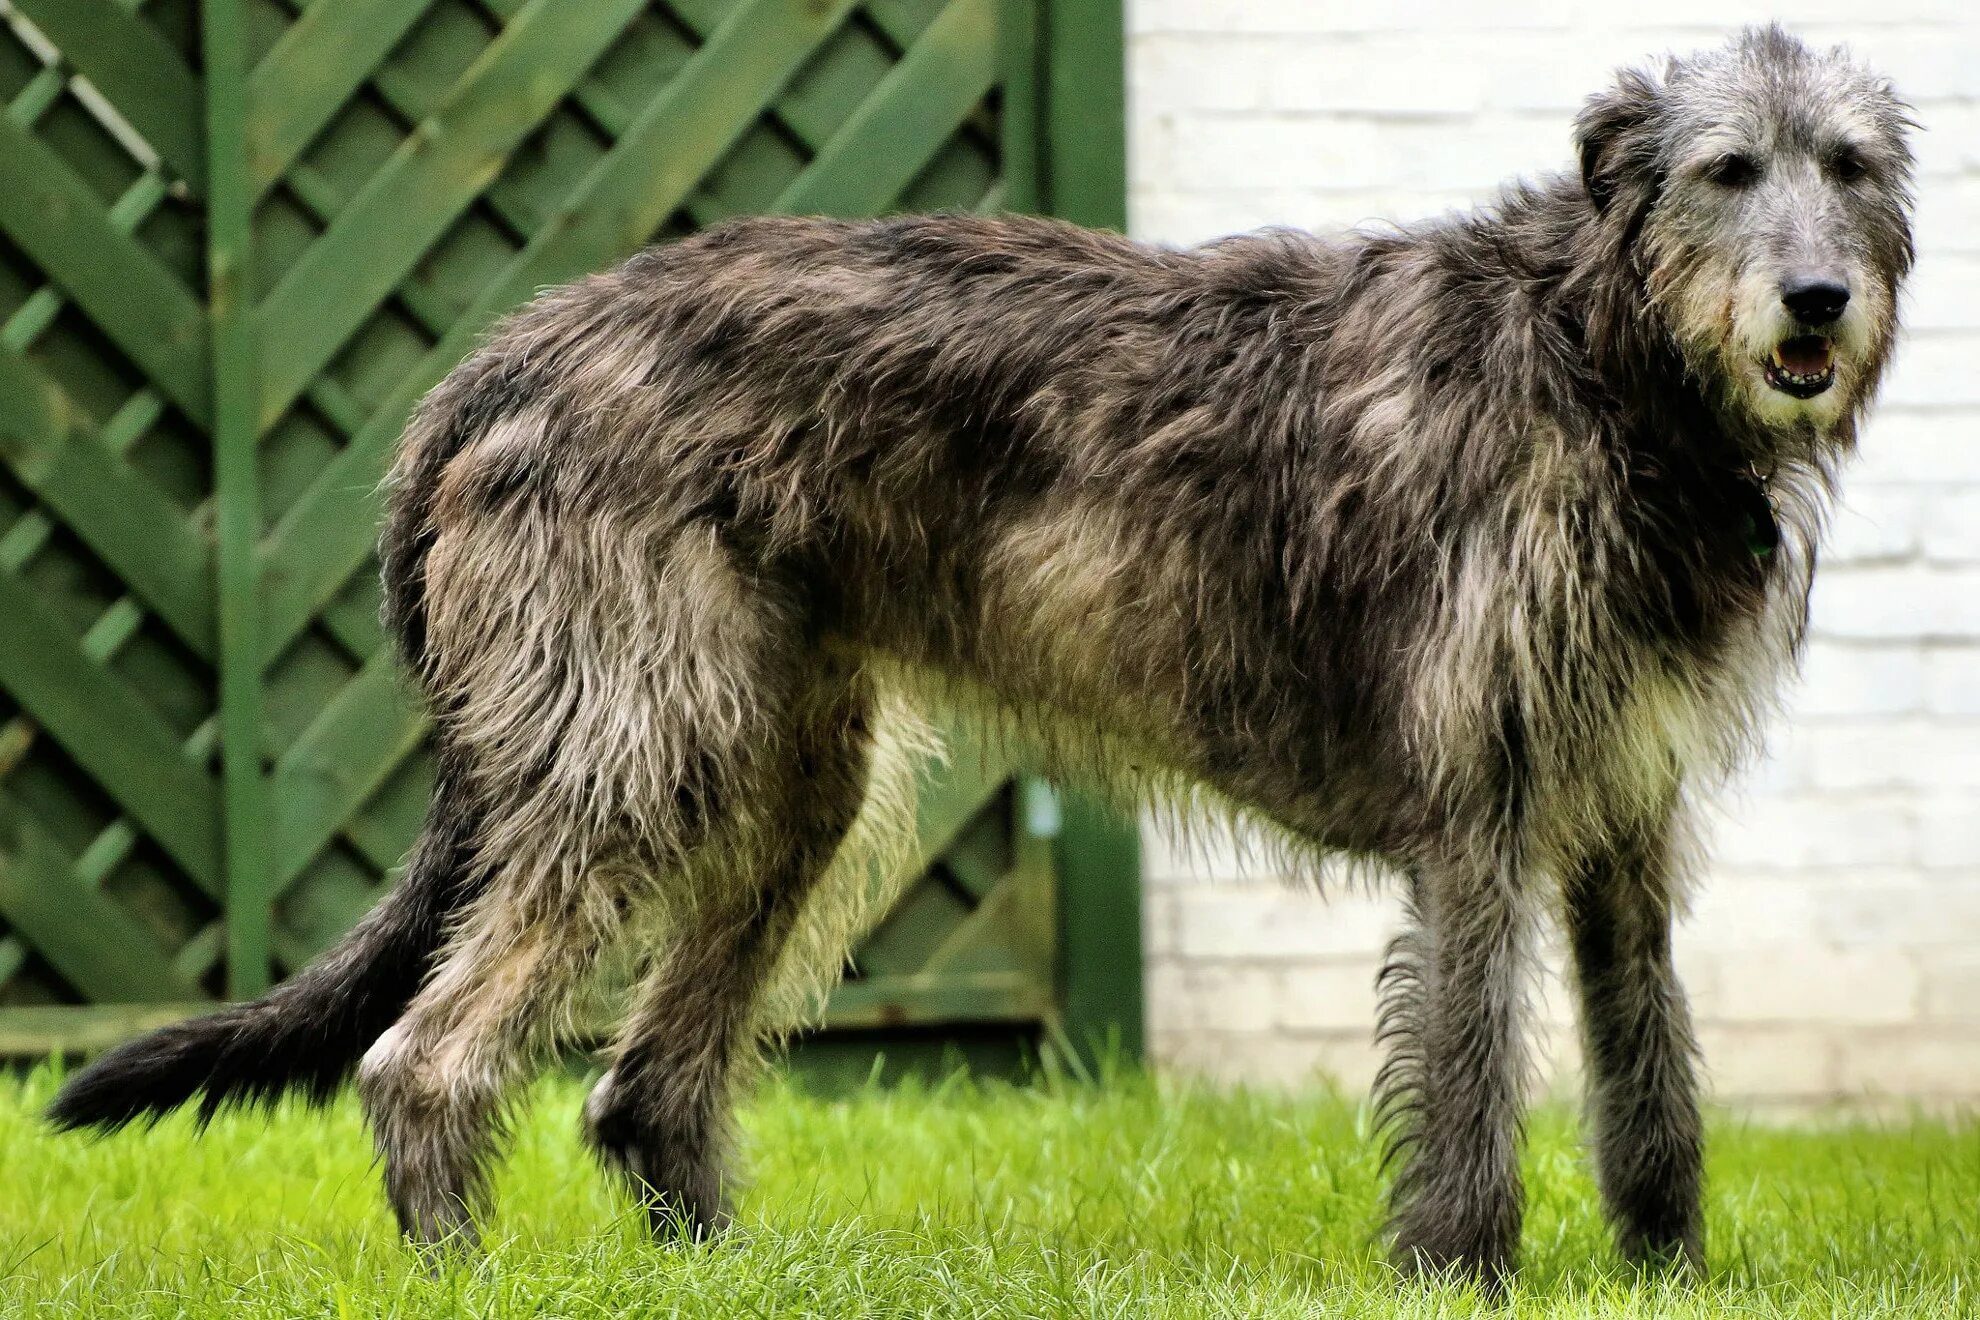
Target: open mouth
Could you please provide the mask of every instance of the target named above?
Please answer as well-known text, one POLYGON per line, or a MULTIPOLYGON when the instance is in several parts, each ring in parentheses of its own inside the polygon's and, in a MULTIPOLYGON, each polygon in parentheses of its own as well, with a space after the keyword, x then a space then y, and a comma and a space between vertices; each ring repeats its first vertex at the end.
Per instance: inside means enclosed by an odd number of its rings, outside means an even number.
POLYGON ((1836 378, 1832 342, 1825 336, 1810 334, 1788 338, 1776 346, 1765 366, 1765 378, 1772 388, 1800 399, 1812 398, 1826 391, 1836 378))

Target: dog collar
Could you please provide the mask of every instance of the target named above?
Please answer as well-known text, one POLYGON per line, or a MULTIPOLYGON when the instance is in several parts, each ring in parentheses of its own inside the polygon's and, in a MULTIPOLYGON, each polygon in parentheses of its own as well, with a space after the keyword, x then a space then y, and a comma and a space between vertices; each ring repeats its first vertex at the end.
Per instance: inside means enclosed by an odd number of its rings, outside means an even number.
POLYGON ((1743 542, 1750 555, 1757 560, 1768 560, 1778 547, 1780 539, 1779 525, 1768 488, 1768 477, 1750 463, 1741 475, 1741 513, 1743 542))

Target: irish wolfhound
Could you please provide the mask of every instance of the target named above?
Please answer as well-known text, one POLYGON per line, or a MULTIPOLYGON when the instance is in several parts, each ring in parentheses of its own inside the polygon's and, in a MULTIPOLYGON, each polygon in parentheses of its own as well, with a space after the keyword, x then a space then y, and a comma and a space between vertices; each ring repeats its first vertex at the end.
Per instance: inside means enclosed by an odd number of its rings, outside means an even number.
POLYGON ((71 1081, 52 1110, 62 1125, 110 1127, 199 1098, 204 1110, 296 1090, 321 1099, 357 1069, 400 1222, 422 1244, 469 1233, 503 1103, 559 1034, 579 986, 639 913, 664 914, 638 996, 585 1113, 590 1140, 667 1228, 723 1221, 721 1140, 737 1063, 754 1054, 771 988, 840 965, 858 922, 862 804, 897 796, 904 710, 938 690, 1117 790, 1207 793, 1316 853, 1378 860, 1408 877, 1409 921, 1385 972, 1383 1101, 1397 1135, 1391 1231, 1400 1263, 1503 1275, 1520 1229, 1521 986, 1545 908, 1566 924, 1583 1008, 1600 1190, 1630 1257, 1700 1259, 1700 1137, 1692 1034, 1670 957, 1687 799, 1736 761, 1800 637, 1822 503, 1891 351, 1899 286, 1910 265, 1907 112, 1882 79, 1770 28, 1652 74, 1626 71, 1577 118, 1578 171, 1507 191, 1493 210, 1377 235, 1267 233, 1174 252, 1035 218, 748 219, 546 294, 510 319, 422 404, 395 468, 383 552, 389 618, 435 717, 439 785, 406 879, 337 950, 267 997, 126 1045, 71 1081))

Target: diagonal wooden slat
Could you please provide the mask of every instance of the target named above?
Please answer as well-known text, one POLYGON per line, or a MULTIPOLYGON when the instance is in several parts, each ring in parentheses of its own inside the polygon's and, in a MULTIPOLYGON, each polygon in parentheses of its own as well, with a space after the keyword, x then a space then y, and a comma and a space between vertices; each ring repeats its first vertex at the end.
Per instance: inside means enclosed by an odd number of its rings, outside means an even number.
POLYGON ((187 762, 171 729, 106 669, 89 659, 32 587, 10 572, 0 573, 0 686, 211 895, 219 893, 219 815, 214 783, 203 771, 187 762))
POLYGON ((1015 872, 990 889, 978 907, 929 953, 920 970, 925 974, 960 973, 1036 968, 1048 975, 1050 954, 1049 891, 1043 894, 1020 872, 1015 872))
POLYGON ((198 987, 183 978, 149 932, 115 900, 76 876, 58 844, 12 798, 0 793, 0 914, 51 966, 85 996, 96 1001, 149 1003, 183 1001, 199 997, 198 987))
POLYGON ((188 528, 185 518, 72 410, 61 393, 15 352, 0 347, 0 456, 21 482, 43 499, 196 654, 211 659, 215 644, 213 604, 208 587, 211 570, 210 546, 188 528))
POLYGON ((894 873, 896 879, 918 875, 950 848, 991 798, 1009 781, 1013 768, 991 748, 963 735, 951 726, 943 731, 948 753, 946 765, 924 766, 917 794, 917 839, 911 854, 898 860, 894 873))
POLYGON ((89 316, 94 324, 191 418, 202 426, 210 422, 210 389, 206 371, 205 317, 198 301, 139 243, 116 229, 95 194, 76 178, 59 156, 6 117, 0 115, 0 226, 89 316))
POLYGON ((104 95, 120 115, 195 192, 203 191, 206 169, 203 126, 203 98, 195 76, 182 57, 151 24, 109 0, 14 0, 13 5, 62 51, 65 59, 104 95))
POLYGON ((423 818, 430 791, 430 777, 421 776, 412 780, 412 787, 389 786, 364 804, 340 825, 340 836, 379 873, 387 873, 400 863, 423 818))
POLYGON ((30 954, 30 950, 24 941, 13 935, 0 936, 0 986, 4 986, 23 966, 30 954))
POLYGON ((778 201, 775 209, 789 213, 855 215, 878 213, 894 201, 990 90, 997 76, 997 0, 953 0, 778 201))
POLYGON ((676 77, 656 96, 556 215, 484 290, 448 333, 286 513, 265 543, 264 663, 280 653, 368 556, 375 538, 375 490, 405 418, 418 398, 450 370, 495 317, 542 287, 592 271, 646 240, 762 112, 793 73, 854 7, 850 0, 743 0, 676 77))
POLYGON ((248 89, 248 173, 252 197, 259 198, 272 186, 359 89, 384 58, 431 5, 421 0, 343 0, 336 4, 314 4, 303 10, 251 73, 248 89))
POLYGON ((255 333, 263 345, 261 426, 272 425, 440 235, 498 173, 506 156, 560 100, 643 6, 643 0, 601 0, 578 6, 532 0, 466 72, 437 115, 419 126, 273 289, 254 316, 255 333))
POLYGON ((418 746, 425 729, 424 719, 404 698, 395 661, 388 648, 380 648, 280 758, 275 770, 273 796, 276 807, 271 850, 273 892, 277 895, 302 872, 343 823, 418 746))

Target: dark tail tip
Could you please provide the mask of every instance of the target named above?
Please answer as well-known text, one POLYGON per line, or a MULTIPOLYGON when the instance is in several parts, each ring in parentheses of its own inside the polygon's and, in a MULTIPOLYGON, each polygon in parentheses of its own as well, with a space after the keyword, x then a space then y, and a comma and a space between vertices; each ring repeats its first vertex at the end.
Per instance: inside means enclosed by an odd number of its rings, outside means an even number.
POLYGON ((237 1042, 244 1010, 228 1009, 207 1017, 170 1026, 114 1049, 68 1080, 49 1107, 46 1118, 59 1129, 112 1131, 137 1120, 154 1121, 203 1093, 202 1117, 208 1117, 237 1092, 253 1088, 253 1079, 239 1075, 237 1042))
POLYGON ((113 1131, 137 1120, 152 1122, 196 1099, 202 1125, 226 1107, 266 1104, 293 1089, 319 1104, 334 1094, 368 1039, 337 1039, 327 1023, 289 1020, 270 1000, 224 1009, 208 1016, 169 1026, 111 1051, 68 1080, 49 1107, 46 1118, 59 1129, 113 1131))

